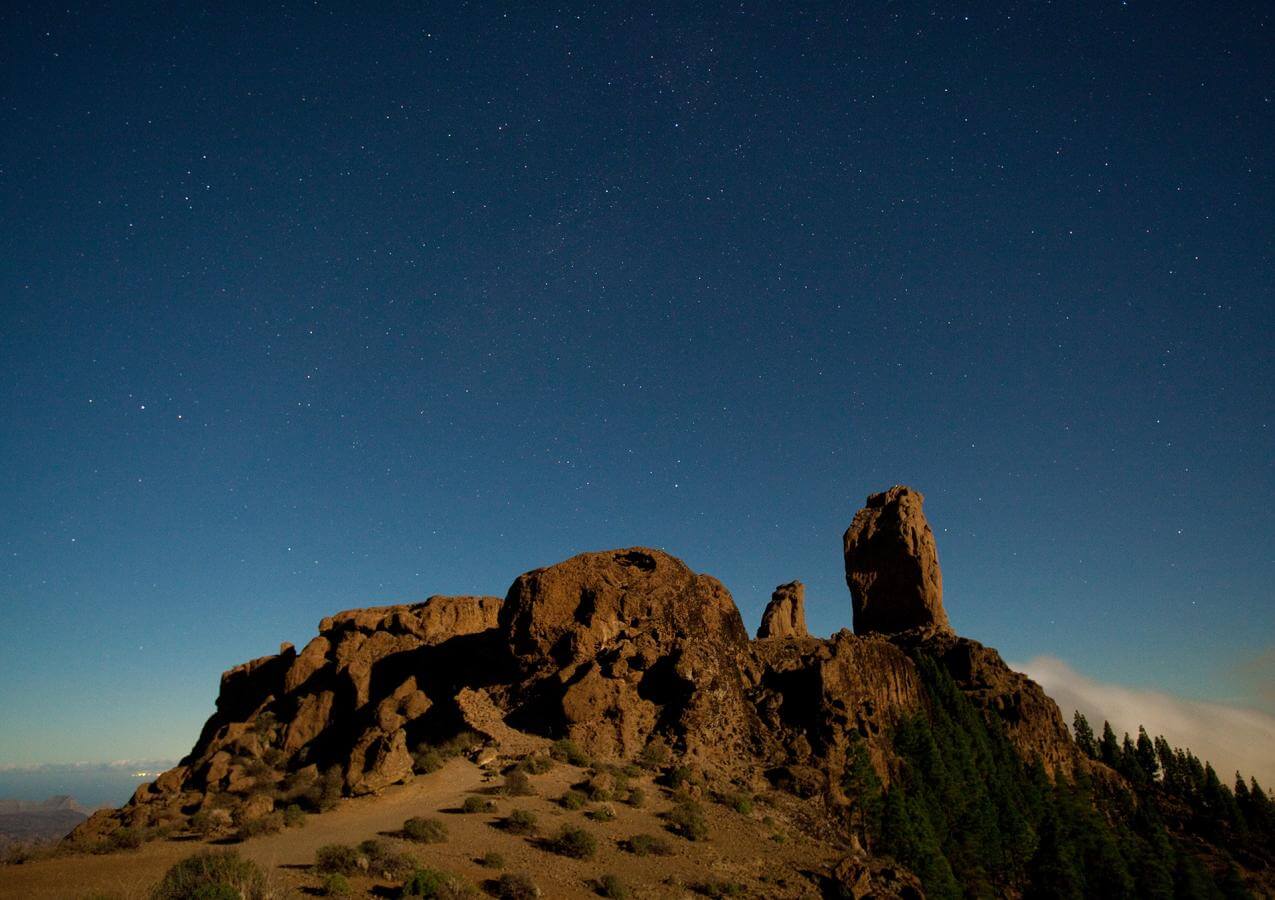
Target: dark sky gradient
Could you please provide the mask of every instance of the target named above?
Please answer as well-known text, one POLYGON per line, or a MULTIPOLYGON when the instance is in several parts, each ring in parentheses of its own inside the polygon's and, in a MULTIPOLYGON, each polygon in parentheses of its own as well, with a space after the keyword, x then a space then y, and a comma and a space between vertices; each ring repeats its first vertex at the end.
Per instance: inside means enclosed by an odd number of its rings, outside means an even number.
POLYGON ((517 573, 593 548, 660 545, 726 582, 752 628, 775 583, 804 579, 815 632, 850 625, 839 537, 866 494, 903 481, 926 493, 955 627, 1018 660, 1049 652, 1094 678, 1257 706, 1275 638, 1272 396, 1275 76, 1270 4, 1058 4, 591 6, 377 4, 226 4, 224 8, 4 4, 0 28, 0 613, 0 763, 179 755, 192 744, 225 667, 311 636, 320 617, 342 608, 456 592, 503 593, 517 573))

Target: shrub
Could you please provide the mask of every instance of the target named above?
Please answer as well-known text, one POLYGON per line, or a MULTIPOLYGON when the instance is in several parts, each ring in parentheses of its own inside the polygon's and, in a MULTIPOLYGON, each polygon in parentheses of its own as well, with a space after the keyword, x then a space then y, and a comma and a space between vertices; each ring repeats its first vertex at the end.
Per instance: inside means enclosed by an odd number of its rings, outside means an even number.
POLYGON ((321 889, 323 896, 334 897, 349 897, 352 893, 352 889, 348 880, 344 875, 335 873, 328 876, 325 880, 321 889))
POLYGON ((442 768, 446 761, 445 757, 436 748, 428 748, 415 754, 413 769, 416 774, 429 774, 442 768))
POLYGON ((482 743, 483 739, 474 732, 468 730, 459 732, 439 745, 438 750, 447 758, 455 757, 470 751, 482 743))
POLYGON ((644 806, 646 802, 646 795, 642 788, 633 786, 623 800, 626 804, 636 808, 640 808, 644 806))
POLYGON ((727 797, 728 805, 738 813, 742 815, 750 815, 753 810, 753 800, 747 793, 738 793, 727 797))
POLYGON ((583 829, 571 826, 564 826, 550 843, 550 849, 561 855, 578 859, 589 859, 596 853, 597 842, 593 835, 583 829))
POLYGON ((144 833, 136 828, 122 827, 111 833, 107 839, 108 849, 112 851, 137 849, 141 847, 144 841, 144 833))
POLYGON ((602 822, 612 821, 617 817, 614 808, 609 804, 604 804, 589 813, 589 817, 595 821, 602 822))
POLYGON ((315 867, 319 872, 349 875, 359 871, 359 861, 360 855, 357 849, 349 845, 335 844, 320 846, 316 853, 315 867))
POLYGON ((264 900, 267 894, 265 873, 254 863, 242 857, 234 850, 200 852, 173 865, 152 892, 150 900, 188 900, 192 898, 219 900, 224 897, 234 900, 264 900))
POLYGON ((322 812, 330 810, 336 806, 342 795, 343 789, 343 777, 338 767, 332 767, 312 782, 298 798, 303 806, 314 812, 322 812))
POLYGON ((505 776, 503 793, 509 796, 527 796, 534 795, 535 791, 527 774, 523 771, 515 770, 505 776))
POLYGON ((693 800, 687 799, 679 802, 665 815, 671 831, 691 841, 699 841, 706 840, 708 835, 707 823, 700 805, 693 800))
POLYGON ((472 896, 472 891, 456 877, 440 871, 426 868, 416 870, 409 876, 400 889, 398 896, 402 898, 426 898, 426 900, 455 900, 472 896))
POLYGON ((554 759, 566 762, 571 765, 582 767, 588 766, 590 762, 589 756, 575 742, 568 739, 557 740, 551 747, 550 754, 554 759))
POLYGON ((605 874, 599 879, 598 892, 600 896, 614 900, 626 900, 629 896, 629 892, 626 886, 622 883, 618 877, 612 874, 605 874))
POLYGON ((503 820, 502 827, 507 831, 513 834, 529 834, 535 832, 537 828, 537 818, 533 812, 519 809, 512 812, 503 820))
POLYGON ((701 784, 702 780, 696 771, 688 766, 680 765, 673 768, 667 775, 666 782, 671 789, 678 790, 701 784))
POLYGON ((543 774, 552 769, 554 762, 550 756, 536 754, 527 756, 519 763, 518 768, 530 775, 538 775, 543 774))
POLYGON ((413 817, 406 820, 402 827, 403 836, 410 840, 422 843, 437 843, 446 842, 448 835, 448 830, 446 824, 440 820, 435 818, 413 817))
POLYGON ((572 789, 564 793, 559 799, 559 804, 565 809, 574 811, 583 808, 587 801, 586 797, 582 792, 572 789))
POLYGON ((585 791, 590 799, 597 802, 607 801, 612 798, 615 781, 610 775, 595 775, 586 782, 585 791))
POLYGON ((306 821, 306 815, 299 805, 295 804, 290 804, 282 811, 284 827, 300 827, 304 825, 306 821))
POLYGON ((744 886, 735 882, 714 880, 712 881, 696 883, 690 886, 698 893, 711 898, 722 898, 744 896, 744 886))
POLYGON ((190 817, 189 826, 191 831, 200 836, 208 836, 219 830, 223 822, 208 809, 202 809, 190 817))
POLYGON ((638 757, 638 764, 647 769, 657 769, 669 764, 672 758, 672 753, 668 745, 662 738, 656 737, 649 742, 638 757))
POLYGON ((253 837, 277 833, 284 829, 284 814, 280 812, 273 812, 266 815, 240 823, 237 833, 239 840, 246 840, 253 837))
POLYGON ((489 812, 495 809, 495 803, 489 799, 475 795, 469 795, 464 801, 461 808, 461 812, 469 814, 485 812, 489 812))
POLYGON ((646 834, 638 834, 631 837, 625 844, 625 849, 637 856, 667 856, 672 854, 673 850, 667 841, 660 837, 646 834))
POLYGON ((498 879, 495 888, 495 896, 501 900, 534 900, 542 895, 540 891, 528 875, 517 873, 505 873, 498 879))
POLYGON ((398 852, 386 842, 379 839, 373 838, 362 841, 357 848, 360 855, 367 859, 369 872, 384 873, 393 878, 406 876, 416 868, 417 864, 416 860, 406 854, 398 852))
POLYGON ((479 864, 485 868, 500 869, 504 867, 505 863, 503 855, 498 852, 493 851, 489 851, 478 860, 479 864))

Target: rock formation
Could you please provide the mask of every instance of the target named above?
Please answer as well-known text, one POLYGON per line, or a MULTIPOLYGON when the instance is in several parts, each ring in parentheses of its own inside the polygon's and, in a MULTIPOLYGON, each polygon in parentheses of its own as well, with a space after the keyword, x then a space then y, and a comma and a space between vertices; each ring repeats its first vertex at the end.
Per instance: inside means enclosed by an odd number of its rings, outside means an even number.
POLYGON ((934 537, 923 511, 923 495, 905 486, 895 486, 884 492, 869 496, 864 507, 854 517, 843 538, 846 580, 852 596, 853 623, 856 634, 880 633, 889 635, 916 629, 928 633, 950 633, 951 629, 942 602, 942 580, 934 537))
POLYGON ((775 637, 809 637, 806 626, 804 608, 804 585, 798 580, 776 588, 763 614, 757 637, 761 639, 775 637))
MULTIPOLYGON (((883 781, 897 764, 890 740, 895 724, 927 710, 926 688, 916 661, 923 655, 935 659, 987 715, 998 717, 1025 758, 1040 757, 1050 770, 1071 771, 1076 755, 1058 709, 1035 683, 1007 668, 995 651, 951 633, 942 606, 937 553, 916 492, 898 487, 870 498, 845 535, 846 575, 854 600, 854 628, 820 640, 805 631, 803 586, 797 581, 775 589, 756 641, 750 641, 735 603, 723 584, 657 549, 633 548, 585 554, 518 576, 505 597, 432 597, 424 603, 351 610, 323 619, 316 637, 299 652, 292 645, 224 673, 215 709, 189 756, 151 784, 143 785, 124 809, 95 814, 75 835, 92 841, 121 827, 179 823, 202 811, 227 823, 267 815, 279 805, 371 793, 412 777, 418 748, 469 729, 488 741, 482 759, 494 765, 499 754, 542 750, 549 739, 571 738, 596 758, 632 759, 656 739, 672 748, 678 760, 737 784, 768 782, 830 809, 824 828, 838 828, 842 772, 851 753, 864 746, 883 781)), ((911 881, 859 860, 847 863, 836 877, 863 896, 907 896, 911 881)))
POLYGON ((627 757, 640 752, 655 729, 676 730, 691 757, 719 754, 742 741, 754 717, 744 701, 738 658, 750 644, 741 617, 728 591, 713 577, 694 573, 682 562, 657 549, 633 548, 586 554, 520 576, 510 588, 500 614, 500 629, 521 670, 522 679, 510 693, 511 721, 530 729, 552 727, 603 757, 627 757))

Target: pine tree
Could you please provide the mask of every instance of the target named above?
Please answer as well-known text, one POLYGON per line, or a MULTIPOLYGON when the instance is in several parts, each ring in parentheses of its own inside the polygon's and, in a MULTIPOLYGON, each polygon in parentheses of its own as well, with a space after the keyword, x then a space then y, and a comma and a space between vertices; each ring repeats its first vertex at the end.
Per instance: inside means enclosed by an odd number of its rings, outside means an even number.
POLYGON ((1094 734, 1086 718, 1080 711, 1076 710, 1074 714, 1073 729, 1077 746, 1088 758, 1095 758, 1097 754, 1097 747, 1094 734))
POLYGON ((1136 747, 1139 764, 1149 779, 1155 779, 1159 772, 1159 764, 1155 747, 1144 727, 1139 725, 1136 747))
POLYGON ((851 826, 865 847, 871 849, 872 843, 880 829, 883 807, 882 786, 863 741, 856 741, 849 749, 841 783, 842 789, 850 801, 850 812, 851 826))
POLYGON ((1099 748, 1099 755, 1102 761, 1113 768, 1117 768, 1120 757, 1120 745, 1113 729, 1108 721, 1104 721, 1103 732, 1099 748))

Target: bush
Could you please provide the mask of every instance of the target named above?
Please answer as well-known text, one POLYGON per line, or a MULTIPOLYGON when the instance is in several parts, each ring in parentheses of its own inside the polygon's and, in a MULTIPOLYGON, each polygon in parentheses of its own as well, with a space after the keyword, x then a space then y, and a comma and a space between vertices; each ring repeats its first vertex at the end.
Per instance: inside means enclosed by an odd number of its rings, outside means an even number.
POLYGON ((506 873, 499 878, 495 887, 495 896, 501 900, 534 900, 542 895, 540 891, 528 875, 517 873, 506 873))
POLYGON ((586 797, 582 792, 572 789, 564 793, 559 799, 559 804, 564 808, 568 810, 578 810, 584 807, 587 801, 586 797))
POLYGON ((669 764, 672 758, 672 753, 668 745, 662 738, 656 737, 651 740, 638 757, 638 762, 642 767, 653 770, 661 768, 669 764))
POLYGON ((739 793, 729 796, 727 800, 728 805, 738 813, 742 815, 750 815, 753 810, 753 800, 747 793, 739 793))
POLYGON ((297 798, 301 802, 302 806, 314 812, 322 812, 330 810, 336 806, 342 796, 344 780, 339 767, 333 767, 314 780, 297 798))
POLYGON ((566 762, 571 765, 585 767, 590 764, 590 757, 576 743, 568 739, 557 740, 551 747, 550 754, 554 759, 566 762))
POLYGON ((469 795, 464 801, 461 808, 461 812, 469 814, 494 811, 495 807, 495 803, 489 799, 475 795, 469 795))
POLYGON ((237 833, 239 840, 246 840, 253 837, 277 833, 284 829, 284 814, 280 812, 273 812, 266 815, 240 823, 237 833))
POLYGON ((321 889, 323 896, 334 897, 349 897, 352 893, 352 888, 347 878, 341 874, 331 874, 325 880, 321 889))
POLYGON ((518 768, 530 775, 538 775, 546 773, 553 768, 554 763, 551 757, 539 754, 526 756, 519 764, 518 768))
POLYGON ((448 837, 448 830, 446 824, 440 820, 435 818, 413 817, 406 820, 402 827, 403 836, 409 840, 424 843, 438 843, 445 842, 448 837))
POLYGON ((701 807, 695 801, 687 799, 680 802, 665 815, 671 831, 691 841, 702 841, 707 839, 708 835, 707 823, 701 807))
POLYGON ((481 744, 484 740, 477 734, 468 730, 459 732, 439 745, 438 750, 448 759, 468 752, 481 744))
POLYGON ((666 780, 667 785, 676 791, 703 783, 702 779, 692 767, 680 765, 673 768, 668 774, 666 780))
POLYGON ((608 775, 595 775, 585 783, 585 792, 591 800, 598 802, 612 800, 615 779, 608 775))
POLYGON ((303 827, 306 821, 306 815, 299 805, 295 804, 290 804, 282 811, 284 827, 303 827))
POLYGON ((357 848, 360 855, 367 859, 369 871, 375 873, 386 873, 390 878, 404 877, 413 871, 417 865, 416 860, 406 854, 400 853, 386 842, 375 838, 362 841, 357 848))
POLYGON ((213 814, 211 810, 202 809, 190 817, 189 826, 191 831, 198 835, 206 837, 219 830, 223 824, 223 820, 213 814))
POLYGON ((578 859, 589 859, 595 854, 597 847, 597 841, 591 834, 583 829, 571 826, 564 826, 550 843, 550 849, 561 855, 578 859))
POLYGON ((604 804, 589 813, 589 817, 595 821, 602 822, 612 821, 617 817, 614 808, 609 804, 604 804))
POLYGON ((629 896, 629 892, 627 888, 616 875, 606 874, 599 879, 598 892, 600 896, 614 900, 626 900, 629 896))
POLYGON ((120 850, 131 850, 140 848, 144 842, 144 833, 138 829, 127 827, 122 827, 111 833, 106 840, 109 850, 113 851, 120 850))
POLYGON ((714 880, 714 881, 696 883, 691 886, 696 892, 711 898, 722 898, 744 896, 744 886, 735 882, 714 880))
POLYGON ((189 900, 194 897, 203 900, 220 900, 224 897, 234 900, 264 900, 267 894, 265 873, 254 863, 243 858, 234 850, 200 852, 173 865, 151 893, 151 900, 189 900))
POLYGON ((504 867, 505 863, 503 855, 494 851, 489 851, 481 857, 478 861, 481 866, 492 869, 500 869, 504 867))
POLYGON ((511 834, 527 834, 534 833, 537 828, 537 817, 531 811, 518 809, 512 812, 503 820, 502 827, 511 834))
POLYGON ((328 844, 320 847, 316 852, 316 858, 315 867, 319 872, 349 875, 357 873, 360 868, 358 864, 360 857, 358 850, 352 846, 339 844, 328 844))
POLYGON ((400 889, 398 896, 402 898, 426 898, 426 900, 459 900, 473 895, 472 890, 456 877, 440 871, 431 869, 418 869, 409 876, 400 889))
POLYGON ((428 748, 415 754, 413 769, 416 774, 429 774, 442 768, 447 759, 436 748, 428 748))
POLYGON ((636 834, 625 843, 625 849, 637 856, 667 856, 672 854, 673 850, 667 841, 660 837, 646 834, 636 834))
POLYGON ((623 800, 626 804, 636 808, 640 808, 646 805, 646 795, 642 788, 633 786, 623 800))
POLYGON ((506 775, 502 792, 508 796, 527 796, 534 795, 535 791, 527 774, 523 771, 515 770, 506 775))

